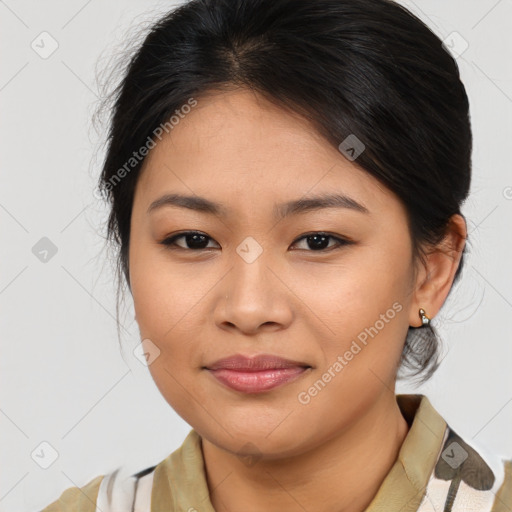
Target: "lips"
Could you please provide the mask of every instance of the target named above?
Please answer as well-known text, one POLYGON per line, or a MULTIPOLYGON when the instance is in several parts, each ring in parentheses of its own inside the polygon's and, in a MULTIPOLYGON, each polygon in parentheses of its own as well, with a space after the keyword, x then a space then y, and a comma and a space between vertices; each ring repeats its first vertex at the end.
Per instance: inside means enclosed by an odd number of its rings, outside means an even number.
POLYGON ((283 369, 297 367, 309 367, 308 363, 290 360, 271 355, 262 354, 252 357, 248 357, 241 355, 236 355, 219 360, 211 365, 207 366, 208 369, 213 370, 224 369, 246 371, 248 372, 275 369, 283 369))
POLYGON ((221 359, 212 364, 205 367, 218 381, 232 389, 247 393, 256 393, 266 391, 297 379, 312 366, 304 362, 286 359, 272 355, 262 354, 252 357, 248 357, 241 355, 236 355, 221 359))

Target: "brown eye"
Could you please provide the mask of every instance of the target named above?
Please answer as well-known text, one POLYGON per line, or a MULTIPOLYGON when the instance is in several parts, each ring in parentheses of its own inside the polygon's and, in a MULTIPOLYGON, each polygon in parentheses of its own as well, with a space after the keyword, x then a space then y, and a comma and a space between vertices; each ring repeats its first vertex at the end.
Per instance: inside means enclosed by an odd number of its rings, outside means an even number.
POLYGON ((298 241, 304 240, 306 244, 306 250, 320 252, 326 252, 344 245, 348 245, 352 243, 352 242, 337 236, 331 235, 327 233, 321 232, 316 232, 307 234, 299 238, 294 244, 295 246, 298 241), (329 245, 332 240, 335 244, 329 245))
POLYGON ((208 236, 202 233, 190 231, 191 232, 184 232, 165 239, 160 243, 170 248, 176 248, 188 250, 201 250, 209 248, 207 243, 212 239, 208 236), (185 241, 181 243, 177 243, 177 241, 182 239, 185 241))

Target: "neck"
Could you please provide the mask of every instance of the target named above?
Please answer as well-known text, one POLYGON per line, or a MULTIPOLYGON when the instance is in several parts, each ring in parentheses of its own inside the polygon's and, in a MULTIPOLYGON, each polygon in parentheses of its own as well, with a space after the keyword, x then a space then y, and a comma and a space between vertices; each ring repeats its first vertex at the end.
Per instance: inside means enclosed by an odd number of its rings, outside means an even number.
POLYGON ((408 432, 408 425, 401 413, 394 395, 388 393, 352 425, 314 449, 291 458, 275 460, 260 459, 257 463, 258 471, 246 466, 234 455, 219 448, 203 438, 202 446, 210 498, 216 512, 231 512, 241 510, 252 512, 264 510, 269 512, 314 510, 318 512, 363 512, 371 501, 396 460, 401 446, 408 432))

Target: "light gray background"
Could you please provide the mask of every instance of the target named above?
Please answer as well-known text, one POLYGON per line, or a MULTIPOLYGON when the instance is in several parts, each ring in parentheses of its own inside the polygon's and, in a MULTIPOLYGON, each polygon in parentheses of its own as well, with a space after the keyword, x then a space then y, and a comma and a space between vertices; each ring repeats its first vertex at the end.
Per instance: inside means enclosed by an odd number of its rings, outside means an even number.
MULTIPOLYGON (((102 233, 107 211, 92 194, 103 154, 99 148, 101 136, 90 127, 99 93, 95 74, 101 59, 108 58, 144 20, 151 20, 172 7, 174 2, 74 0, 65 2, 0 0, 0 33, 3 60, 0 71, 1 155, 0 219, 2 228, 0 288, 2 341, 0 404, 1 452, 0 511, 34 511, 47 505, 69 486, 80 485, 123 464, 138 470, 159 462, 180 445, 190 428, 163 400, 146 369, 131 353, 139 341, 130 303, 122 316, 124 357, 119 349, 115 323, 115 301, 111 267, 103 248, 102 233), (32 251, 43 236, 56 245, 57 253, 44 264, 32 251), (59 44, 57 50, 45 60, 31 47, 32 41, 49 51, 51 42, 44 30, 59 44), (51 449, 40 443, 47 442, 58 452, 58 458, 45 470, 37 462, 49 461, 51 449)), ((472 194, 463 211, 469 220, 470 249, 462 281, 435 321, 445 341, 445 360, 431 382, 419 389, 400 383, 397 392, 423 392, 459 434, 490 452, 512 457, 512 309, 511 229, 512 209, 512 178, 510 156, 512 133, 512 0, 420 0, 403 2, 442 38, 450 37, 459 51, 469 46, 457 59, 470 98, 474 137, 472 194)))

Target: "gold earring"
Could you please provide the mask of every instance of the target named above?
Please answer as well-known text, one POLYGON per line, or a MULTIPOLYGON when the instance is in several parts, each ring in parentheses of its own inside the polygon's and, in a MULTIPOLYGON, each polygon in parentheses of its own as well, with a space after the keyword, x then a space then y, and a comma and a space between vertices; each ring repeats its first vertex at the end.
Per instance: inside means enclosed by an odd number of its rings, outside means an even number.
POLYGON ((424 309, 420 307, 419 311, 419 315, 421 319, 422 322, 422 326, 426 327, 430 325, 430 323, 431 319, 427 316, 424 309))

